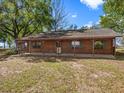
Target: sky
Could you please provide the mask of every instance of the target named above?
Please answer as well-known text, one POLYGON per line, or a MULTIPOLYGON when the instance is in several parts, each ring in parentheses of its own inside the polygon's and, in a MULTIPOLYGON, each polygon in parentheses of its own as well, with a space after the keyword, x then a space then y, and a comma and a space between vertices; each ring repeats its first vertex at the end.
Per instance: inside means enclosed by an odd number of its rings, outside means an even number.
POLYGON ((98 24, 100 20, 100 16, 104 15, 103 8, 102 10, 103 6, 103 1, 101 0, 63 0, 65 8, 65 10, 68 14, 68 17, 67 18, 70 24, 75 24, 79 27, 83 26, 87 26, 89 27, 94 24, 98 24))

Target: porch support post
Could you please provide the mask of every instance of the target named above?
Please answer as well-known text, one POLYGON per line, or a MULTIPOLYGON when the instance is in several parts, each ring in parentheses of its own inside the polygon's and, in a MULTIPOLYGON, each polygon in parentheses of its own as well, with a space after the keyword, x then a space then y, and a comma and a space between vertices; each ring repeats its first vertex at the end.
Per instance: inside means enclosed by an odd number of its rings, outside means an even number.
POLYGON ((113 47, 113 54, 115 57, 116 53, 116 38, 114 38, 112 42, 113 46, 112 49, 113 47))
POLYGON ((73 51, 75 57, 75 51, 76 45, 75 47, 75 42, 74 40, 74 44, 73 51))
POLYGON ((75 55, 75 45, 74 47, 74 57, 75 55))
POLYGON ((29 40, 29 53, 31 53, 31 40, 29 40))
POLYGON ((22 54, 22 50, 23 52, 22 47, 22 40, 19 41, 20 43, 19 53, 22 54))
POLYGON ((92 41, 92 53, 94 57, 95 50, 94 43, 95 45, 94 38, 92 41))
POLYGON ((18 55, 20 53, 18 43, 20 41, 16 40, 16 48, 18 55))
POLYGON ((22 40, 20 40, 20 49, 19 50, 20 54, 22 54, 22 50, 23 52, 22 47, 22 40))

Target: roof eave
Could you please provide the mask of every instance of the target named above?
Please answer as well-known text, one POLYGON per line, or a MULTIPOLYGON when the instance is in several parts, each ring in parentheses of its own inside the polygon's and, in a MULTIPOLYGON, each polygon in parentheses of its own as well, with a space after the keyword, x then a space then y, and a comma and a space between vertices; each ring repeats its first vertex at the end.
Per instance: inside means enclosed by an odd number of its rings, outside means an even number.
POLYGON ((98 36, 100 37, 96 36, 98 37, 76 37, 64 38, 34 38, 22 39, 22 41, 27 40, 65 40, 70 39, 68 40, 73 39, 95 39, 100 38, 98 39, 105 38, 110 38, 121 37, 119 36, 102 36, 104 37, 98 36))

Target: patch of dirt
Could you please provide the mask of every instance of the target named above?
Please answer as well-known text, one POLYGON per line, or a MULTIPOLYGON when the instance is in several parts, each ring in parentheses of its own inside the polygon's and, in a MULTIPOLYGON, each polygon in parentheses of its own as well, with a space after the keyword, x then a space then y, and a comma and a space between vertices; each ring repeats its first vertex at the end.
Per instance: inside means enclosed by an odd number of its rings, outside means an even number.
POLYGON ((92 74, 88 77, 95 79, 105 77, 105 78, 108 77, 114 77, 116 76, 112 75, 112 73, 105 72, 99 71, 97 72, 92 74))
POLYGON ((9 75, 9 74, 13 74, 17 73, 17 74, 22 72, 23 71, 15 70, 17 71, 13 70, 10 70, 10 69, 6 67, 2 67, 1 69, 0 67, 0 76, 4 76, 2 77, 9 75))
POLYGON ((81 69, 83 67, 87 67, 83 65, 76 62, 73 62, 72 65, 73 68, 76 69, 81 69))

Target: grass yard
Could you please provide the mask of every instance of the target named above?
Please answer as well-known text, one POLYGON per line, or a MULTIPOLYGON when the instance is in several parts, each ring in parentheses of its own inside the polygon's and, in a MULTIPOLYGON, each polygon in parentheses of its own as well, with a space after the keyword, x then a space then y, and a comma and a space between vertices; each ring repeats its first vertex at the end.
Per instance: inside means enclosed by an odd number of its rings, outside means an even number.
POLYGON ((117 59, 90 59, 84 58, 85 59, 66 58, 58 58, 50 57, 52 58, 32 57, 16 56, 12 56, 1 59, 0 64, 0 93, 124 93, 124 58, 123 51, 121 48, 118 53, 117 59))

